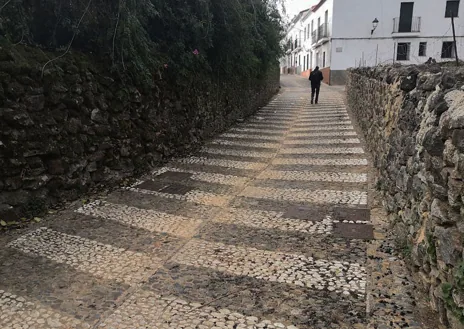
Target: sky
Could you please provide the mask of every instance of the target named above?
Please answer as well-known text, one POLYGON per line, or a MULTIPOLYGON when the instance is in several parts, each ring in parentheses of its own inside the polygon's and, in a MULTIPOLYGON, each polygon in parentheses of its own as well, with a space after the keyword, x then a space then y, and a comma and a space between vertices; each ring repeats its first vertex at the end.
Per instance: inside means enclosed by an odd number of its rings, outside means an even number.
POLYGON ((302 10, 307 9, 316 4, 320 1, 316 0, 285 0, 285 4, 287 13, 290 19, 295 15, 302 10))

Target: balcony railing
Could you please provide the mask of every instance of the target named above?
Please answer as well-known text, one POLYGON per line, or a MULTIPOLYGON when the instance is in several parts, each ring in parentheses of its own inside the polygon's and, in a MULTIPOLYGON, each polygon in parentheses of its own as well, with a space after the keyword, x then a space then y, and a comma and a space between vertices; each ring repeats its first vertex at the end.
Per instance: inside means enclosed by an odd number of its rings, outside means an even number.
POLYGON ((393 19, 393 33, 415 33, 420 32, 421 28, 421 17, 413 17, 412 20, 402 20, 398 17, 393 19))
POLYGON ((312 33, 312 44, 314 44, 324 38, 328 38, 329 34, 328 33, 328 25, 327 23, 323 23, 314 31, 312 33))
POLYGON ((313 31, 311 33, 311 38, 312 44, 314 44, 318 41, 317 36, 317 30, 313 31))
POLYGON ((318 37, 317 39, 318 41, 324 38, 327 38, 328 36, 328 24, 326 23, 322 23, 318 28, 318 37))

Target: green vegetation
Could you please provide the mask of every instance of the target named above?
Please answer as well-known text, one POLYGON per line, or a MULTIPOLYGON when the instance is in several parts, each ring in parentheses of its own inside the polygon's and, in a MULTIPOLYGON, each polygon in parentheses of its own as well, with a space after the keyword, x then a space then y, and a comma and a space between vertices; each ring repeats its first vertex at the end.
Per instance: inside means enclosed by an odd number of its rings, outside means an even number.
POLYGON ((436 251, 435 242, 431 233, 429 233, 426 235, 427 247, 427 253, 429 256, 430 261, 432 264, 436 264, 437 262, 437 256, 436 251))
POLYGON ((442 290, 443 296, 445 303, 447 309, 451 311, 454 316, 462 323, 464 324, 464 309, 457 304, 453 296, 453 293, 459 296, 464 296, 464 262, 461 262, 454 270, 453 283, 449 283, 447 282, 442 284, 442 290))
POLYGON ((45 214, 47 210, 47 205, 44 199, 42 198, 35 197, 31 197, 28 201, 28 202, 21 206, 20 213, 24 215, 25 217, 29 219, 34 217, 35 216, 41 216, 45 214))
POLYGON ((412 245, 408 242, 407 242, 403 244, 400 250, 401 250, 401 253, 404 259, 410 259, 412 254, 412 249, 413 249, 412 245))
MULTIPOLYGON (((0 4, 0 38, 12 44, 23 44, 36 46, 64 57, 73 49, 92 56, 100 63, 108 64, 122 78, 147 87, 152 87, 161 79, 187 86, 197 82, 204 76, 222 77, 228 81, 253 83, 262 79, 268 70, 276 64, 281 52, 280 42, 283 32, 277 0, 125 0, 109 1, 43 0, 39 1, 3 0, 0 4)), ((52 65, 56 58, 50 58, 43 63, 45 69, 52 65)))

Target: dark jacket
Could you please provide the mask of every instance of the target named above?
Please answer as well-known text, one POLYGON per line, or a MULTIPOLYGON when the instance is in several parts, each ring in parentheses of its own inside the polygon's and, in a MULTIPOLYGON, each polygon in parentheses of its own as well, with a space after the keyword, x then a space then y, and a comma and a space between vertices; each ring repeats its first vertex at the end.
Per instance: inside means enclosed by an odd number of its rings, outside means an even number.
POLYGON ((309 77, 310 82, 311 80, 311 85, 314 86, 320 86, 323 79, 323 75, 321 71, 320 70, 316 70, 312 72, 311 73, 309 77))

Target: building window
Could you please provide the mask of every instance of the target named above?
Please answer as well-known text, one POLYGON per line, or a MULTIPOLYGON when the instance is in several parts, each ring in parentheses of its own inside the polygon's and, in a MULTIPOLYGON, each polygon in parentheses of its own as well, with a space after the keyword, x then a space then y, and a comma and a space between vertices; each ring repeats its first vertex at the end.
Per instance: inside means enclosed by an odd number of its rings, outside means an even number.
POLYGON ((304 32, 304 40, 306 40, 306 38, 307 32, 305 27, 304 32))
POLYGON ((426 56, 427 42, 420 42, 419 45, 419 56, 426 56))
POLYGON ((441 56, 441 58, 453 58, 454 56, 454 42, 443 42, 441 56))
POLYGON ((459 2, 461 1, 452 0, 454 1, 447 1, 446 6, 445 17, 458 17, 459 11, 459 2))
POLYGON ((403 2, 401 3, 400 12, 399 23, 398 28, 398 32, 402 33, 411 32, 412 32, 413 15, 414 7, 414 2, 403 2))
POLYGON ((397 48, 397 60, 400 61, 405 61, 409 60, 410 54, 410 43, 398 43, 397 48))
POLYGON ((326 54, 327 53, 323 52, 323 56, 322 67, 326 67, 326 54))

